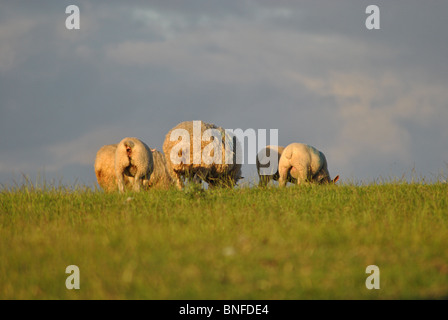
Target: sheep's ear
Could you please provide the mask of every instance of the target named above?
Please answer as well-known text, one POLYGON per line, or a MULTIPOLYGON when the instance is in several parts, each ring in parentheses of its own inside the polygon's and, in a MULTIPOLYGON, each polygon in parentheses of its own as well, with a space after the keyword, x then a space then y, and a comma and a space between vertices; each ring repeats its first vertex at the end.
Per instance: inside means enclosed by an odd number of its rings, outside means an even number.
POLYGON ((339 179, 339 175, 337 175, 332 181, 332 183, 336 183, 339 179))

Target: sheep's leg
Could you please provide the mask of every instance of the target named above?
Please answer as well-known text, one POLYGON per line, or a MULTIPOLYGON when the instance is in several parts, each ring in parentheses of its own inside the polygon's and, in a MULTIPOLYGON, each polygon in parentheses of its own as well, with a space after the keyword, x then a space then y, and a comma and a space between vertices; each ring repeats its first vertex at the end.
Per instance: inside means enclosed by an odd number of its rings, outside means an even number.
POLYGON ((207 179, 208 174, 208 170, 206 170, 202 168, 201 168, 197 170, 193 178, 193 181, 200 184, 202 181, 206 181, 207 179))
POLYGON ((123 172, 117 172, 116 177, 117 175, 117 183, 119 192, 123 193, 124 191, 124 176, 123 172))
POLYGON ((296 179, 296 184, 299 185, 308 181, 310 181, 310 177, 308 173, 308 170, 301 165, 297 165, 299 166, 293 166, 291 169, 290 174, 292 178, 296 179))
POLYGON ((151 174, 145 174, 142 172, 137 172, 133 180, 133 187, 134 191, 138 192, 141 191, 142 188, 145 188, 149 186, 149 181, 151 174))
POLYGON ((191 181, 194 183, 199 184, 203 183, 202 182, 202 175, 201 175, 197 173, 192 177, 191 181))
POLYGON ((299 185, 306 182, 311 180, 311 178, 310 159, 305 155, 299 154, 300 155, 295 154, 292 158, 291 160, 291 164, 292 168, 291 167, 290 173, 291 177, 297 180, 297 184, 299 185))
POLYGON ((128 156, 126 147, 119 145, 118 144, 115 156, 115 173, 117 181, 118 189, 120 193, 123 193, 125 188, 125 178, 124 176, 126 168, 129 166, 130 162, 128 156))
POLYGON ((140 173, 139 173, 135 175, 133 183, 133 190, 136 192, 140 192, 143 181, 143 175, 140 173))
POLYGON ((150 177, 149 175, 145 175, 142 180, 142 186, 146 188, 150 187, 149 186, 149 181, 150 177))
POLYGON ((288 173, 289 169, 288 167, 280 167, 279 170, 279 178, 278 183, 279 181, 279 187, 285 187, 287 182, 288 173))
POLYGON ((175 177, 174 179, 176 183, 177 188, 180 190, 182 190, 184 186, 183 185, 182 181, 181 180, 180 174, 176 173, 175 172, 175 177))

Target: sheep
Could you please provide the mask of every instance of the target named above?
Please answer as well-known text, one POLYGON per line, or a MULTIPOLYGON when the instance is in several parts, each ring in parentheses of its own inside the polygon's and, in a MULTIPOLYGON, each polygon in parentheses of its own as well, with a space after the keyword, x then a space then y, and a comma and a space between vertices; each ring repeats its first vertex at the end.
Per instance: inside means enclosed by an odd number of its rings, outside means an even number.
POLYGON ((339 175, 332 180, 329 173, 326 159, 324 154, 312 146, 300 143, 290 143, 283 151, 279 161, 279 187, 285 187, 288 180, 288 173, 299 184, 306 182, 313 182, 321 184, 326 183, 334 183, 339 180, 339 175))
MULTIPOLYGON (((284 151, 285 147, 281 146, 268 145, 257 154, 256 161, 256 165, 257 171, 259 178, 259 186, 262 187, 267 185, 271 180, 278 181, 279 177, 278 165, 283 151, 284 151), (274 160, 277 163, 272 163, 269 159, 274 157, 277 156, 274 160), (270 153, 274 153, 272 157, 270 153)), ((288 172, 287 181, 290 182, 295 182, 288 172)))
MULTIPOLYGON (((117 190, 117 183, 115 173, 115 155, 117 147, 117 144, 116 144, 102 146, 97 153, 94 167, 98 183, 103 190, 110 192, 117 190)), ((155 149, 151 149, 153 157, 154 169, 149 180, 147 187, 150 189, 168 189, 174 182, 174 181, 169 173, 166 163, 165 157, 163 153, 155 149)), ((125 175, 124 176, 125 187, 129 187, 132 181, 132 177, 125 175)))
POLYGON ((168 169, 166 160, 165 155, 161 152, 155 149, 151 149, 153 157, 154 169, 149 181, 149 187, 150 189, 154 188, 159 189, 169 189, 173 184, 174 186, 174 181, 168 169))
POLYGON ((167 165, 171 175, 174 179, 178 189, 183 189, 184 185, 183 181, 187 180, 199 183, 202 181, 206 182, 211 187, 219 185, 230 186, 234 186, 241 178, 241 164, 236 163, 235 159, 237 143, 239 143, 236 138, 228 133, 222 128, 215 125, 199 121, 186 121, 180 123, 169 131, 166 135, 163 146, 163 150, 166 156, 167 165), (215 134, 219 134, 220 140, 215 141, 215 137, 211 138, 209 129, 213 130, 215 134), (215 150, 219 150, 219 154, 215 154, 215 150), (228 160, 232 156, 232 161, 228 160), (210 157, 214 159, 211 162, 210 157))
POLYGON ((137 138, 131 137, 127 137, 120 141, 117 146, 115 154, 115 174, 119 192, 124 192, 125 182, 125 176, 131 177, 131 185, 133 190, 138 192, 143 187, 147 186, 154 167, 153 164, 153 156, 149 147, 143 142, 137 138))
MULTIPOLYGON (((115 153, 117 148, 117 144, 113 144, 109 145, 105 145, 100 148, 97 153, 94 165, 95 172, 98 183, 102 189, 108 192, 111 192, 117 189, 117 185, 115 173, 115 153)), ((129 184, 130 180, 126 177, 125 183, 129 184)))
MULTIPOLYGON (((110 145, 106 145, 101 147, 97 153, 94 165, 95 172, 98 183, 102 189, 108 192, 116 190, 118 186, 116 170, 115 166, 115 162, 118 144, 112 144, 110 145)), ((124 168, 123 182, 124 186, 128 187, 134 185, 134 172, 136 172, 136 167, 124 168)), ((146 188, 148 184, 146 180, 142 183, 146 188)), ((134 138, 127 138, 130 139, 136 139, 134 138)))

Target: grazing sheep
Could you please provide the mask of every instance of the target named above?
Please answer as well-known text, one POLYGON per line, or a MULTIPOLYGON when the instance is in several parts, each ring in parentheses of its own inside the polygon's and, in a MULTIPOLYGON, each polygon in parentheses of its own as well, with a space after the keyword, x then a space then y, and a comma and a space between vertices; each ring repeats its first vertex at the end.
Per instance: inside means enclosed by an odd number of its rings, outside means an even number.
POLYGON ((168 168, 178 188, 182 189, 184 185, 183 180, 187 180, 199 183, 203 181, 207 182, 211 187, 219 185, 234 186, 241 177, 241 164, 237 164, 235 160, 237 141, 236 137, 226 133, 224 129, 213 124, 205 123, 201 121, 186 121, 179 124, 169 131, 166 136, 163 146, 163 150, 165 154, 168 168), (210 133, 209 129, 211 129, 221 137, 219 141, 212 138, 208 139, 204 133, 210 133), (228 152, 227 156, 232 158, 233 161, 226 161, 226 151, 228 152), (221 151, 215 155, 215 150, 221 151), (215 160, 210 161, 210 157, 215 160))
MULTIPOLYGON (((112 144, 110 145, 106 145, 100 148, 96 156, 94 167, 97 180, 101 188, 108 192, 111 192, 117 190, 117 180, 115 168, 115 160, 116 152, 118 144, 112 144)), ((130 174, 129 170, 125 170, 124 181, 124 185, 128 187, 133 184, 134 177, 130 174)))
POLYGON ((292 143, 283 150, 279 163, 279 186, 284 187, 288 180, 288 174, 293 178, 297 180, 297 185, 305 182, 326 183, 334 183, 340 178, 337 175, 332 181, 327 166, 327 162, 324 154, 313 147, 302 143, 292 143))
POLYGON ((167 166, 165 155, 161 152, 155 149, 151 149, 153 157, 154 169, 149 181, 149 188, 164 189, 168 189, 174 184, 174 180, 171 176, 167 166))
MULTIPOLYGON (((115 174, 115 166, 114 161, 117 144, 113 144, 111 145, 106 145, 100 148, 96 155, 94 166, 97 181, 101 188, 108 192, 111 192, 117 190, 117 184, 115 174)), ((126 183, 130 183, 129 179, 126 179, 126 183)))
POLYGON ((143 186, 147 186, 151 175, 153 171, 153 157, 150 148, 143 142, 137 138, 127 137, 118 143, 115 155, 115 173, 119 191, 124 193, 125 180, 125 176, 131 177, 131 183, 133 191, 140 191, 143 186))
MULTIPOLYGON (((278 165, 280 161, 280 158, 285 148, 282 146, 278 146, 268 145, 257 154, 256 161, 256 165, 257 171, 259 178, 259 187, 266 186, 271 180, 278 181, 279 177, 278 165), (277 156, 277 163, 270 163, 271 153, 276 153, 272 157, 277 156), (265 158, 268 157, 268 159, 265 158)), ((295 181, 288 172, 287 181, 289 182, 293 182, 295 181)))
MULTIPOLYGON (((102 146, 97 153, 94 167, 98 183, 103 190, 110 192, 117 190, 117 182, 115 174, 115 155, 117 148, 117 144, 116 144, 102 146)), ((174 182, 168 171, 164 154, 156 149, 151 149, 153 157, 154 169, 149 180, 148 187, 151 188, 169 188, 174 182)), ((124 178, 125 186, 128 187, 132 182, 132 177, 125 175, 124 178)))

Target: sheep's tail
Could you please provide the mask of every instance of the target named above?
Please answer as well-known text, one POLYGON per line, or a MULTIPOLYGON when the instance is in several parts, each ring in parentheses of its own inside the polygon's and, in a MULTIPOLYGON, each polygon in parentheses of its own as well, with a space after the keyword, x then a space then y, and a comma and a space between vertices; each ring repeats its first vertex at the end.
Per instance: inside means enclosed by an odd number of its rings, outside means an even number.
POLYGON ((123 143, 124 145, 129 147, 132 148, 135 146, 135 143, 131 140, 130 139, 128 140, 123 141, 123 143))

